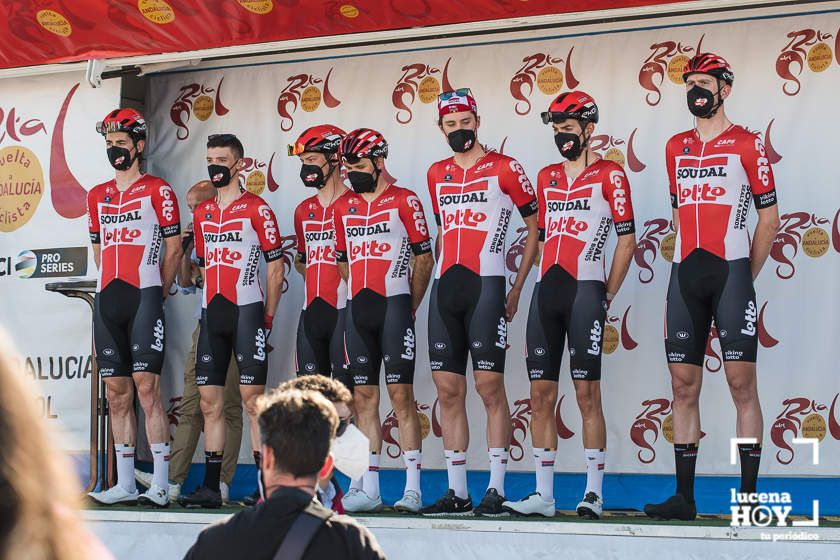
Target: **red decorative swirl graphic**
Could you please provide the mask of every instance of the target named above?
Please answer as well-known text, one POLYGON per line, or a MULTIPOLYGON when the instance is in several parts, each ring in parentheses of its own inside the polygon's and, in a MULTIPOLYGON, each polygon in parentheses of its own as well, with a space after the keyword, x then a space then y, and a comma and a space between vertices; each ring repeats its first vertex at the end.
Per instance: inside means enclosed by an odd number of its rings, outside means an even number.
POLYGON ((84 215, 86 211, 86 200, 87 192, 75 177, 69 168, 66 159, 63 130, 66 116, 70 102, 80 84, 76 84, 69 91, 63 103, 55 124, 51 141, 50 170, 51 199, 54 208, 58 214, 65 218, 74 219, 84 215))

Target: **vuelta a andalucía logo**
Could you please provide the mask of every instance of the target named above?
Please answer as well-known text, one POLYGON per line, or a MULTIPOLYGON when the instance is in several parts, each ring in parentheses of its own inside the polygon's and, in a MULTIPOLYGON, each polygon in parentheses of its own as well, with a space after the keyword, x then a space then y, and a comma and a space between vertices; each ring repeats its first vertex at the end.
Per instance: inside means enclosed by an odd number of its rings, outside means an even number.
POLYGON ((822 73, 831 66, 834 54, 838 56, 838 64, 840 64, 840 33, 840 29, 832 34, 819 29, 803 29, 789 32, 786 36, 788 40, 776 60, 776 73, 782 80, 782 91, 789 96, 798 95, 802 85, 800 80, 806 68, 812 73, 822 73), (831 40, 834 36, 834 52, 832 52, 831 40))
POLYGON ((632 336, 629 329, 628 322, 632 306, 628 306, 621 314, 620 312, 621 317, 611 315, 612 308, 607 313, 606 323, 603 336, 603 354, 612 354, 620 347, 629 351, 633 350, 639 345, 632 336))
POLYGON ((298 108, 306 112, 315 112, 322 104, 329 108, 336 108, 342 102, 332 94, 330 87, 330 80, 333 69, 331 67, 323 78, 312 74, 299 74, 288 77, 286 85, 279 95, 277 102, 277 112, 281 119, 281 131, 288 132, 294 127, 294 115, 298 108))
POLYGON ((224 77, 223 75, 217 83, 211 86, 206 83, 190 83, 181 87, 176 98, 170 109, 170 119, 178 129, 176 135, 179 140, 184 140, 189 137, 190 132, 188 124, 192 116, 203 122, 208 120, 214 115, 220 117, 226 115, 229 111, 222 100, 222 92, 224 77))
POLYGON ((606 134, 596 135, 591 138, 589 145, 591 149, 597 153, 604 159, 614 162, 635 173, 643 171, 647 166, 641 161, 640 161, 635 152, 634 145, 635 136, 638 129, 634 128, 626 138, 606 134))
POLYGON ((639 269, 638 276, 639 280, 643 285, 652 282, 656 274, 656 270, 653 265, 660 254, 665 261, 672 262, 675 248, 676 236, 671 219, 662 217, 648 220, 642 224, 643 230, 638 239, 634 254, 634 260, 639 269))
MULTIPOLYGON (((768 332, 765 321, 765 312, 769 302, 765 301, 757 310, 755 306, 751 304, 751 309, 745 311, 745 315, 750 319, 749 323, 755 323, 756 334, 758 339, 759 345, 764 348, 773 348, 781 342, 768 332)), ((706 369, 712 373, 718 372, 722 369, 724 361, 723 361, 719 338, 721 333, 716 325, 712 325, 706 344, 704 365, 706 369)))
POLYGON ((651 53, 643 63, 639 72, 638 80, 641 87, 647 91, 645 98, 648 105, 655 106, 659 104, 662 96, 660 88, 665 82, 666 75, 669 82, 675 85, 683 86, 682 72, 691 57, 702 49, 703 34, 696 43, 685 43, 671 40, 653 44, 650 47, 651 53))
MULTIPOLYGON (((633 444, 639 448, 636 455, 637 460, 643 464, 650 464, 656 459, 657 453, 655 445, 660 439, 660 434, 669 444, 673 444, 673 430, 672 401, 667 398, 654 398, 641 401, 642 410, 634 419, 630 429, 630 438, 633 444)), ((701 431, 701 440, 706 434, 701 431)))
POLYGON ((575 89, 579 83, 572 71, 572 54, 575 47, 571 47, 565 57, 557 57, 547 52, 533 54, 523 57, 522 64, 515 72, 510 82, 510 93, 515 102, 514 107, 516 114, 523 116, 528 114, 532 108, 531 96, 536 89, 549 98, 545 100, 545 105, 565 87, 569 89, 575 89))
POLYGON ((241 175, 243 182, 242 186, 251 193, 258 195, 262 195, 267 186, 269 192, 274 192, 279 188, 279 184, 273 173, 273 163, 277 152, 271 154, 268 163, 255 157, 243 157, 244 166, 241 175))
POLYGON ((413 118, 412 108, 417 100, 426 105, 435 104, 438 96, 443 91, 450 91, 454 90, 449 79, 449 67, 452 60, 449 56, 442 66, 442 70, 436 65, 423 62, 419 62, 406 65, 401 68, 402 75, 397 81, 392 94, 392 104, 397 110, 395 114, 396 121, 401 124, 408 124, 413 118))
POLYGON ((797 448, 802 446, 792 445, 792 438, 815 438, 821 443, 829 433, 834 440, 840 440, 840 412, 837 408, 840 393, 836 393, 831 400, 830 405, 826 405, 824 399, 816 400, 801 396, 784 399, 781 403, 781 411, 774 420, 770 430, 772 444, 777 448, 775 455, 777 462, 784 465, 790 464, 794 459, 797 448))
POLYGON ((776 275, 783 279, 789 279, 793 277, 796 271, 795 260, 800 253, 800 246, 805 255, 812 258, 820 258, 827 254, 833 248, 835 252, 840 253, 840 208, 834 212, 833 217, 807 211, 801 211, 785 213, 780 216, 781 222, 781 228, 775 239, 769 256, 777 263, 775 269, 776 275))
POLYGON ((33 151, 23 145, 27 138, 41 133, 47 134, 45 126, 41 120, 24 115, 20 115, 14 106, 0 106, 0 232, 9 232, 17 230, 31 219, 39 204, 45 187, 43 172, 39 159, 33 151))

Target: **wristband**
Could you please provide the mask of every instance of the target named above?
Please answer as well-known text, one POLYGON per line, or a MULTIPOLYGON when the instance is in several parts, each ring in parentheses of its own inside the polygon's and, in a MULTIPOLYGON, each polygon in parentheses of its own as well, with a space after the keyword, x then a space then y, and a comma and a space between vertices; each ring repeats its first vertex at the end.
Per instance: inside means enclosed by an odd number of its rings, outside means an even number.
POLYGON ((614 293, 608 292, 607 291, 606 296, 607 301, 612 301, 614 298, 616 294, 614 293))
POLYGON ((273 324, 273 316, 268 314, 264 314, 264 326, 267 331, 271 331, 273 324))

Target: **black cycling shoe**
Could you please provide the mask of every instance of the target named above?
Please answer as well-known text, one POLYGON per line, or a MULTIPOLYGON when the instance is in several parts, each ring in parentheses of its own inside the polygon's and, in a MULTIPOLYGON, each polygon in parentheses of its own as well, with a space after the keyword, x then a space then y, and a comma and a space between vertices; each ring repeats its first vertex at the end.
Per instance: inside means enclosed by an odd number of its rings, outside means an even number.
POLYGON ((425 516, 435 517, 440 516, 463 516, 473 514, 473 503, 469 496, 464 499, 457 497, 451 488, 445 494, 432 505, 422 508, 420 513, 425 516))
POLYGON ((252 507, 256 505, 260 498, 259 488, 250 495, 244 497, 239 501, 243 506, 248 507, 252 507))
POLYGON ((210 509, 220 508, 222 504, 221 492, 218 490, 214 490, 203 486, 196 489, 192 494, 182 495, 178 498, 178 503, 185 508, 212 508, 210 509))
POLYGON ((695 502, 688 502, 682 494, 676 494, 660 504, 645 504, 644 511, 646 515, 654 519, 661 520, 673 520, 692 521, 696 519, 697 513, 695 502))
POLYGON ((505 497, 501 496, 495 488, 489 488, 486 492, 484 497, 478 507, 475 508, 474 513, 476 516, 495 517, 509 516, 511 514, 503 508, 502 504, 506 501, 505 497))

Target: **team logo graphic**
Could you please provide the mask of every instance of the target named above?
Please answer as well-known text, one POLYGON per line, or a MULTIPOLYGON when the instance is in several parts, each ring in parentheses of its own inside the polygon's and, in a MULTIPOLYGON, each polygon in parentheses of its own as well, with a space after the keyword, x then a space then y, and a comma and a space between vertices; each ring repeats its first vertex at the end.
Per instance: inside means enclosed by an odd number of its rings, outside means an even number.
POLYGON ((836 252, 840 253, 840 208, 831 219, 806 211, 787 213, 781 215, 781 228, 775 239, 769 256, 778 263, 775 270, 778 277, 784 279, 789 279, 794 276, 796 269, 794 260, 799 253, 800 245, 806 256, 813 258, 819 258, 825 255, 832 246, 836 252), (830 227, 831 231, 830 236, 826 228, 830 227))
POLYGON ((637 130, 635 127, 625 142, 624 139, 605 134, 593 136, 590 140, 590 148, 597 153, 604 159, 615 162, 621 166, 626 168, 635 173, 641 172, 647 166, 637 158, 634 148, 634 141, 637 130))
POLYGON ((667 74, 668 81, 676 85, 683 86, 682 73, 691 56, 698 52, 702 52, 701 48, 704 35, 701 36, 696 45, 674 41, 666 41, 653 44, 649 47, 652 52, 644 62, 639 72, 638 82, 646 92, 645 99, 648 105, 657 106, 661 100, 662 95, 660 88, 665 82, 665 78, 667 74))
POLYGON ((446 60, 442 71, 438 68, 429 64, 421 63, 409 64, 401 68, 402 73, 392 93, 392 104, 397 110, 395 117, 398 123, 405 124, 410 123, 414 115, 411 108, 418 97, 420 102, 427 105, 434 103, 441 92, 454 90, 449 79, 449 66, 452 61, 451 57, 446 60))
MULTIPOLYGON (((790 40, 782 49, 776 60, 776 73, 783 80, 782 91, 789 96, 796 96, 801 89, 800 79, 806 67, 813 73, 820 73, 829 68, 833 59, 832 47, 826 42, 834 36, 817 29, 803 29, 789 32, 786 37, 790 40)), ((834 48, 836 52, 840 46, 840 31, 837 31, 834 48)))
POLYGON ((522 60, 522 65, 515 73, 510 82, 510 92, 515 102, 514 109, 517 114, 523 116, 528 114, 532 107, 530 98, 536 88, 543 94, 552 98, 558 94, 565 85, 569 89, 575 89, 579 84, 572 71, 572 54, 575 47, 571 47, 565 58, 555 57, 548 53, 537 53, 526 56, 522 60))
POLYGON ((641 283, 646 284, 652 282, 655 276, 654 263, 657 259, 657 255, 661 254, 663 259, 669 262, 673 259, 676 237, 672 221, 667 218, 654 218, 643 223, 644 230, 638 239, 637 245, 634 251, 634 260, 639 269, 638 276, 641 283))
MULTIPOLYGON (((655 460, 657 453, 655 445, 659 440, 661 435, 669 444, 673 444, 673 430, 672 401, 666 398, 645 399, 641 403, 642 410, 633 421, 630 431, 630 439, 639 449, 636 455, 639 462, 643 464, 650 464, 655 460)), ((701 440, 706 434, 701 430, 700 434, 701 440)))
POLYGON ((170 23, 175 20, 175 13, 172 7, 164 0, 138 0, 137 7, 139 11, 145 18, 154 23, 160 25, 170 23))
POLYGON ((272 153, 267 163, 256 158, 248 157, 243 158, 244 165, 240 177, 243 177, 244 182, 243 187, 250 192, 259 196, 268 188, 269 192, 274 192, 279 188, 279 184, 273 173, 273 163, 276 153, 272 153))
MULTIPOLYGON (((386 454, 393 459, 399 458, 402 454, 402 449, 398 437, 399 423, 395 411, 391 409, 382 423, 381 432, 386 454)), ((431 433, 430 406, 417 402, 416 405, 416 411, 420 425, 421 441, 427 437, 431 433)), ((434 434, 438 437, 442 437, 442 432, 434 434)))
POLYGON ((223 75, 215 87, 211 87, 203 83, 190 83, 180 88, 178 95, 170 109, 170 120, 179 128, 175 136, 180 140, 184 140, 189 136, 190 132, 188 125, 191 115, 200 121, 206 121, 214 114, 220 117, 226 115, 229 111, 222 101, 223 75))
POLYGON ((797 397, 784 399, 781 404, 783 408, 774 421, 770 430, 771 441, 777 448, 775 455, 776 460, 781 464, 788 465, 794 460, 796 447, 790 440, 797 437, 814 438, 822 442, 828 433, 836 440, 840 440, 840 421, 837 408, 839 394, 835 394, 829 407, 822 400, 818 401, 804 397, 797 397))
POLYGON ((619 345, 626 350, 630 351, 635 349, 638 345, 630 333, 628 326, 628 320, 630 312, 632 306, 628 306, 620 318, 617 316, 613 316, 607 313, 606 323, 603 334, 603 353, 608 354, 612 354, 618 349, 619 345))
POLYGON ((281 119, 281 131, 288 132, 294 127, 294 114, 299 107, 306 112, 314 112, 319 108, 322 102, 328 108, 334 108, 339 106, 341 101, 334 96, 330 89, 330 79, 333 68, 330 68, 325 77, 322 78, 311 74, 300 74, 287 77, 287 86, 280 93, 277 103, 277 111, 281 119))
MULTIPOLYGON (((757 334, 759 345, 764 348, 773 348, 781 342, 769 333, 765 325, 765 311, 769 302, 765 301, 756 314, 756 305, 751 301, 750 306, 745 312, 745 328, 742 332, 749 335, 757 334)), ((720 338, 728 335, 727 331, 719 331, 716 325, 712 325, 706 344, 704 365, 708 371, 715 373, 721 370, 723 366, 722 354, 720 344, 720 338)), ((677 336, 681 336, 678 331, 677 336)))

